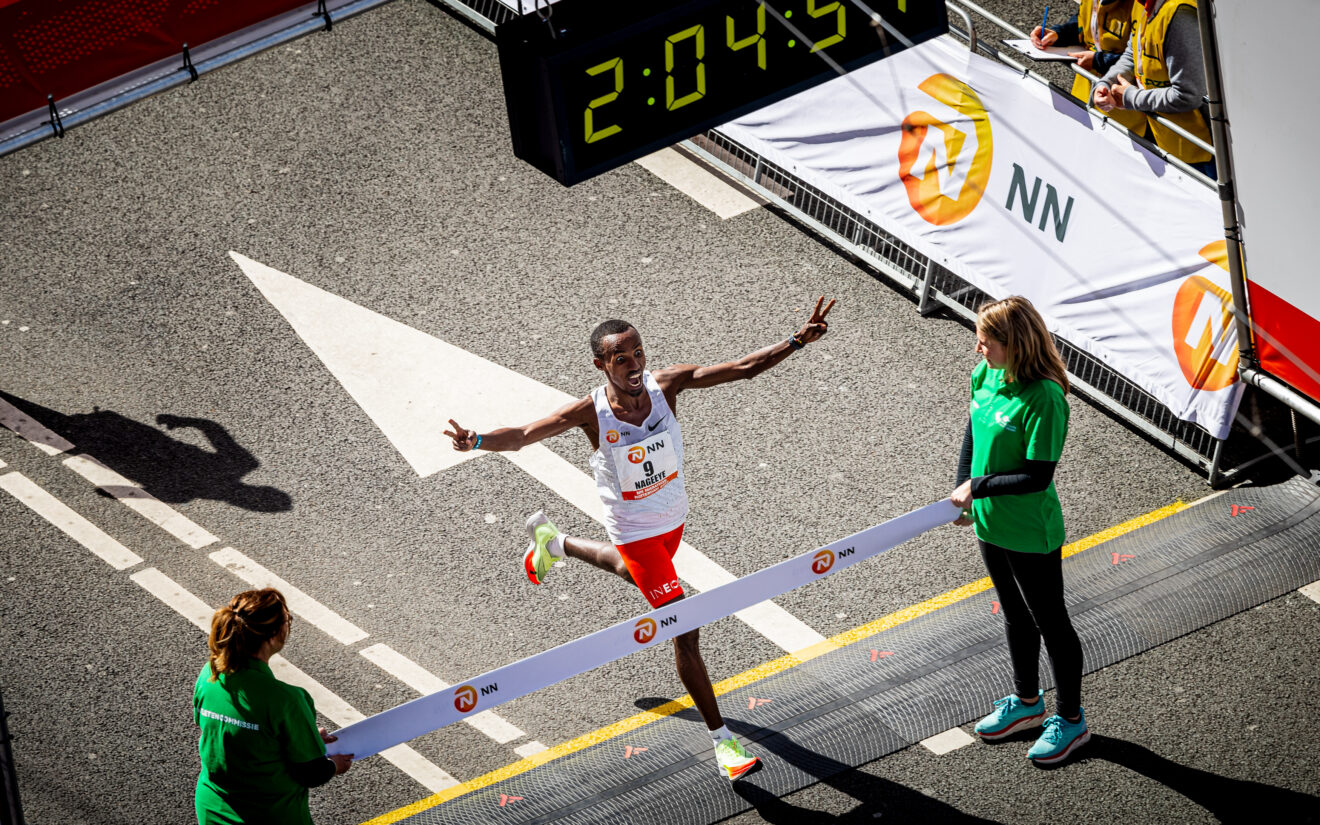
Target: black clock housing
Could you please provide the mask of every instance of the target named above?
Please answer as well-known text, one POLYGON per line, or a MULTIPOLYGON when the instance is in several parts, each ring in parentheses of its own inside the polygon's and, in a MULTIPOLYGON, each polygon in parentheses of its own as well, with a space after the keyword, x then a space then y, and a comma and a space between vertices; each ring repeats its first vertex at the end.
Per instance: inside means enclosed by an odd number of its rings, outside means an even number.
POLYGON ((657 0, 561 0, 549 7, 548 20, 533 12, 497 26, 496 36, 515 155, 569 186, 946 32, 948 25, 944 0, 657 0))

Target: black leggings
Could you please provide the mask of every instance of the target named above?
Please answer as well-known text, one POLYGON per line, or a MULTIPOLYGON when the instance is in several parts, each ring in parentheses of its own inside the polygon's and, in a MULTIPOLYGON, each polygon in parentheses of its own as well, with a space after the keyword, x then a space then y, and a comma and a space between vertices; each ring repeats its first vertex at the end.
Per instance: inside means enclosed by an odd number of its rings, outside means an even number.
POLYGON ((1021 697, 1036 697, 1039 687, 1039 666, 1040 644, 1043 637, 1051 661, 1057 690, 1056 713, 1067 718, 1077 717, 1081 709, 1080 701, 1083 660, 1080 642, 1065 607, 1061 563, 1061 547, 1049 553, 1017 552, 978 540, 985 564, 997 592, 1006 625, 1007 639, 1014 672, 1015 690, 1021 697))

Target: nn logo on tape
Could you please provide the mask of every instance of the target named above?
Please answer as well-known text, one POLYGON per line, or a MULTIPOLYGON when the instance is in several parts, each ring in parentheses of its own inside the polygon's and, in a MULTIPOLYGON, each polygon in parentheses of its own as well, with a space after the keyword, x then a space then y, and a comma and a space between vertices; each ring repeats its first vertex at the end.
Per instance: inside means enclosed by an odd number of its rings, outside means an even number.
POLYGON ((474 709, 477 705, 479 696, 489 696, 498 692, 498 683, 493 682, 480 688, 480 690, 470 685, 461 686, 454 691, 454 707, 460 712, 466 713, 474 709))
POLYGON ((645 644, 649 642, 654 638, 657 626, 654 620, 650 618, 644 618, 636 622, 634 628, 633 637, 638 644, 645 644))
POLYGON ((648 617, 640 620, 634 625, 633 637, 638 644, 646 644, 653 640, 658 627, 666 627, 679 622, 676 613, 661 618, 658 625, 655 620, 648 617))
POLYGON ((828 572, 834 565, 836 558, 842 559, 852 555, 856 552, 854 547, 848 547, 840 550, 836 553, 828 549, 823 549, 819 551, 813 556, 812 563, 812 569, 815 574, 822 575, 828 572))

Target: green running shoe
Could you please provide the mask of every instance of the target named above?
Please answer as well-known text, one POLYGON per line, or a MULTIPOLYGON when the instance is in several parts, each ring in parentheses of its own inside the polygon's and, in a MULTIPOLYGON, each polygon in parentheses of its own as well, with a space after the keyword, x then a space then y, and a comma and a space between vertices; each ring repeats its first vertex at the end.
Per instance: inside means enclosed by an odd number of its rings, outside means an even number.
POLYGON ((524 567, 530 581, 534 584, 541 584, 554 563, 564 557, 563 540, 556 526, 545 516, 544 512, 539 510, 527 519, 526 526, 532 538, 530 545, 524 556, 524 567))
POLYGON ((749 755, 735 737, 731 737, 718 742, 715 746, 715 754, 718 768, 731 782, 748 774, 760 764, 759 758, 749 755))

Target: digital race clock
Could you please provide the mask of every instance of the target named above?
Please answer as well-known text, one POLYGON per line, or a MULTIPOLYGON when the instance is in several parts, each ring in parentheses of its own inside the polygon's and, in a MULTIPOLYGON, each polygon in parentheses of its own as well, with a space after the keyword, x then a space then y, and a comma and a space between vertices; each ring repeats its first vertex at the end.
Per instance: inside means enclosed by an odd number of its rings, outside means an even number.
POLYGON ((568 186, 850 71, 948 31, 945 0, 656 0, 561 0, 549 7, 548 20, 531 13, 498 26, 496 34, 515 154, 568 186))

